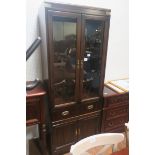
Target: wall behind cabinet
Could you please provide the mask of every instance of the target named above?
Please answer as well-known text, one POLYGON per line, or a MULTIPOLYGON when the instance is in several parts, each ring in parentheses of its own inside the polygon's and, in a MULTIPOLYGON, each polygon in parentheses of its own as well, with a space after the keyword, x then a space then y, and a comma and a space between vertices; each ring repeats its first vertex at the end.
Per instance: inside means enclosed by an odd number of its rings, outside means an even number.
MULTIPOLYGON (((71 0, 57 0, 57 2, 68 3, 76 4, 80 5, 84 5, 100 7, 111 9, 111 18, 110 25, 108 49, 107 60, 106 71, 105 80, 109 80, 127 77, 129 76, 129 11, 128 0, 94 0, 71 0)), ((27 49, 36 38, 39 34, 38 21, 37 15, 38 17, 38 10, 41 4, 44 0, 27 0, 26 13, 26 24, 27 22, 26 29, 26 33, 27 35, 26 42, 27 49)), ((38 77, 38 78, 42 79, 42 73, 40 48, 39 47, 26 63, 26 80, 33 80, 38 77)))

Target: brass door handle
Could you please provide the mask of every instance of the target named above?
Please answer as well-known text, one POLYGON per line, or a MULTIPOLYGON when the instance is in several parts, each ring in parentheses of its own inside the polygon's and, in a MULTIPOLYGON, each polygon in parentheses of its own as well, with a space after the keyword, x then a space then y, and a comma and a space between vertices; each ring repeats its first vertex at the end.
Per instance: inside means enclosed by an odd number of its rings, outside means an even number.
POLYGON ((77 63, 77 69, 81 68, 80 67, 80 60, 78 58, 77 63))
POLYGON ((80 137, 80 128, 78 128, 78 134, 80 137))
POLYGON ((89 110, 93 109, 95 107, 92 105, 90 105, 86 108, 89 110))
POLYGON ((78 133, 77 128, 75 131, 75 134, 77 137, 78 133))
POLYGON ((80 128, 79 128, 75 130, 75 134, 76 136, 80 136, 80 128))

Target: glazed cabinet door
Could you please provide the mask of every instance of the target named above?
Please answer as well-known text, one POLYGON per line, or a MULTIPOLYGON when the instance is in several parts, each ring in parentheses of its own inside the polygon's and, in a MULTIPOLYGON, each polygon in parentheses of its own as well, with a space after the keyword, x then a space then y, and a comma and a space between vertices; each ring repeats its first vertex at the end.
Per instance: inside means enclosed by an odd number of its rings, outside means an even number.
POLYGON ((101 96, 103 91, 104 78, 106 55, 106 49, 107 45, 108 33, 105 31, 108 31, 109 25, 109 21, 106 16, 85 15, 83 13, 82 18, 82 31, 81 52, 81 56, 80 60, 81 70, 80 88, 81 96, 81 100, 98 97, 99 97, 101 93, 101 96))
POLYGON ((77 102, 79 93, 79 73, 80 41, 80 34, 81 16, 78 14, 58 11, 54 11, 48 10, 47 14, 48 14, 47 18, 48 24, 47 23, 48 37, 48 47, 49 53, 48 51, 49 65, 49 76, 50 94, 52 102, 55 105, 73 102, 77 102))
POLYGON ((100 132, 100 117, 99 113, 95 114, 91 115, 93 116, 89 116, 85 118, 79 120, 78 123, 78 140, 80 140, 86 137, 96 134, 100 132))
POLYGON ((77 140, 77 123, 76 121, 72 121, 70 122, 54 125, 52 129, 52 142, 51 140, 52 144, 52 151, 54 155, 59 155, 57 154, 61 155, 65 153, 69 152, 70 146, 74 144, 77 140))

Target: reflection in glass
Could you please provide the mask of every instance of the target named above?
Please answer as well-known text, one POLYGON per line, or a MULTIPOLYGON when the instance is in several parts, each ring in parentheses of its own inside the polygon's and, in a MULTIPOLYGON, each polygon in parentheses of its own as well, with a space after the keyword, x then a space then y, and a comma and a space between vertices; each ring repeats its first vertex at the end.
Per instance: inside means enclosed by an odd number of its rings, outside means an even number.
POLYGON ((74 101, 75 95, 75 74, 76 54, 76 21, 74 21, 70 19, 58 17, 56 17, 54 18, 53 27, 53 32, 54 52, 54 65, 53 63, 54 69, 54 78, 53 82, 54 88, 54 100, 55 104, 60 104, 68 102, 74 101))
POLYGON ((94 97, 98 96, 99 90, 100 71, 101 59, 101 53, 100 55, 102 48, 102 34, 101 29, 103 28, 102 23, 98 21, 94 21, 88 20, 87 22, 86 20, 85 33, 85 49, 83 63, 84 74, 83 85, 83 98, 87 98, 94 97))

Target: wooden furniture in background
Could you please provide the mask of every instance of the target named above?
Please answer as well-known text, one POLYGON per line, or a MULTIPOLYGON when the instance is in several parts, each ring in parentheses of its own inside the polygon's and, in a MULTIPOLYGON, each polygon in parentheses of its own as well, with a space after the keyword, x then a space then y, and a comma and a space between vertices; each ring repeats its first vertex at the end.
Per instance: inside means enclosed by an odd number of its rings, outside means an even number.
POLYGON ((104 98, 104 103, 102 117, 102 123, 101 132, 124 132, 124 124, 128 122, 129 120, 129 93, 127 92, 123 93, 120 94, 111 89, 106 86, 105 85, 103 94, 104 98))
POLYGON ((27 91, 26 92, 26 126, 37 125, 39 125, 39 139, 41 143, 42 149, 43 154, 46 155, 47 153, 47 151, 46 146, 47 148, 46 139, 46 131, 45 114, 45 98, 46 92, 43 87, 42 87, 40 83, 38 86, 31 90, 27 91))
POLYGON ((46 82, 49 99, 49 103, 51 119, 50 126, 51 124, 51 150, 52 155, 60 155, 69 152, 71 144, 72 145, 81 139, 95 134, 100 133, 101 126, 101 114, 103 102, 103 89, 104 85, 105 69, 107 50, 110 19, 110 10, 101 8, 78 6, 54 3, 45 3, 45 6, 40 9, 40 22, 42 43, 43 70, 44 74, 43 77, 46 82))

